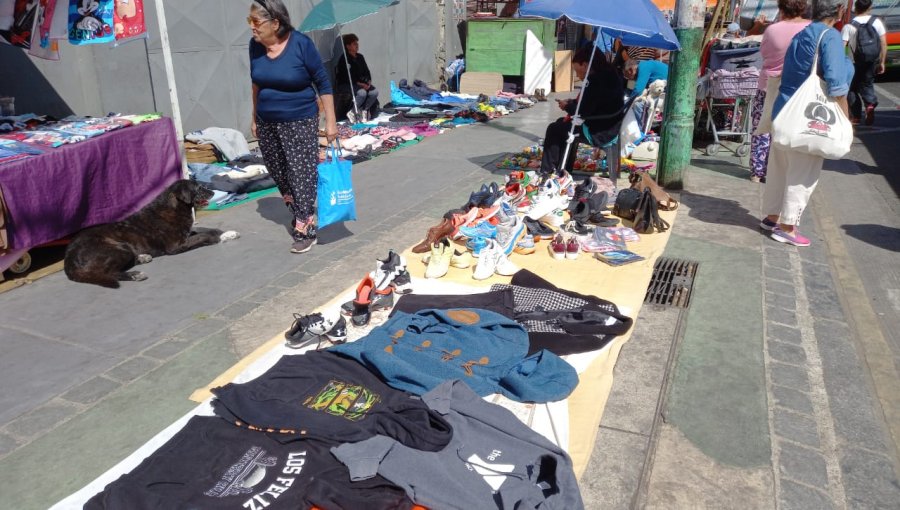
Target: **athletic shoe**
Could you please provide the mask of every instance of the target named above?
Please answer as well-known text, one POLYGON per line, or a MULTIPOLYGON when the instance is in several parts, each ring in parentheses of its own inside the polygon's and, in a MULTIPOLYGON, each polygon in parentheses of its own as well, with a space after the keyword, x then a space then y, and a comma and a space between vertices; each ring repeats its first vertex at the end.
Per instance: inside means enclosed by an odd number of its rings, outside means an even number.
POLYGON ((794 229, 793 233, 788 233, 782 230, 780 227, 776 226, 771 232, 770 237, 778 242, 790 244, 799 247, 808 247, 811 243, 809 239, 802 236, 796 228, 794 229))
POLYGON ((286 331, 284 335, 287 342, 287 346, 293 348, 298 348, 313 340, 317 340, 319 335, 310 331, 310 325, 315 324, 322 323, 324 319, 321 313, 316 313, 305 315, 294 313, 293 315, 295 319, 291 327, 286 331))
POLYGON ((535 252, 535 245, 534 238, 531 234, 527 234, 519 240, 514 249, 514 252, 519 254, 526 255, 531 254, 535 252))
POLYGON ((408 294, 413 292, 411 277, 409 273, 405 268, 392 280, 391 284, 396 294, 408 294))
POLYGON ((495 238, 498 233, 497 229, 498 228, 486 221, 482 221, 472 226, 464 226, 459 228, 459 233, 470 239, 479 237, 484 238, 495 238))
POLYGON ((482 237, 474 237, 469 239, 466 243, 466 247, 471 251, 473 255, 478 256, 483 249, 487 246, 489 239, 482 237))
POLYGON ((874 123, 875 105, 867 105, 865 113, 865 125, 870 126, 874 123))
POLYGON ((568 202, 568 198, 560 195, 546 195, 542 194, 534 199, 531 206, 525 214, 526 217, 533 219, 539 219, 546 215, 553 213, 555 210, 565 208, 568 202))
POLYGON ((505 255, 509 255, 513 250, 520 238, 527 233, 525 225, 523 221, 515 216, 510 224, 501 224, 497 226, 497 243, 501 250, 505 255))
POLYGON ((377 290, 384 290, 389 286, 392 281, 401 271, 406 269, 406 262, 405 258, 399 255, 391 249, 385 259, 376 259, 376 264, 375 271, 371 273, 377 290))
POLYGON ((548 214, 540 218, 539 217, 539 221, 544 223, 554 228, 560 229, 565 223, 564 213, 561 209, 557 209, 548 214))
POLYGON ((330 314, 315 313, 304 316, 294 314, 295 320, 293 325, 285 334, 287 341, 286 346, 290 348, 301 348, 311 341, 321 342, 326 339, 334 343, 343 343, 347 340, 346 320, 338 314, 330 314))
POLYGON ((566 258, 566 243, 564 238, 561 233, 557 233, 548 245, 548 249, 551 255, 554 259, 559 260, 566 258))
POLYGON ((769 220, 766 216, 759 222, 759 228, 766 231, 772 231, 778 226, 777 222, 769 220))
POLYGON ((577 259, 581 250, 581 246, 576 236, 571 236, 566 242, 565 258, 571 260, 577 259))
POLYGON ((580 222, 581 221, 573 220, 566 223, 564 230, 565 231, 576 235, 583 236, 589 235, 593 232, 593 228, 580 222))
POLYGON ((298 254, 308 252, 313 246, 317 244, 317 239, 314 237, 307 237, 295 240, 292 244, 290 251, 298 254))
POLYGON ((555 231, 539 221, 525 217, 522 221, 525 223, 528 234, 532 235, 535 241, 539 241, 543 239, 550 239, 555 235, 555 231))
POLYGON ((496 241, 488 240, 487 246, 481 250, 475 270, 472 277, 477 280, 484 280, 496 274, 506 276, 510 276, 520 269, 510 262, 496 241))
POLYGON ((433 244, 425 273, 425 277, 431 279, 443 277, 449 271, 450 263, 454 251, 448 238, 444 238, 437 243, 433 244))

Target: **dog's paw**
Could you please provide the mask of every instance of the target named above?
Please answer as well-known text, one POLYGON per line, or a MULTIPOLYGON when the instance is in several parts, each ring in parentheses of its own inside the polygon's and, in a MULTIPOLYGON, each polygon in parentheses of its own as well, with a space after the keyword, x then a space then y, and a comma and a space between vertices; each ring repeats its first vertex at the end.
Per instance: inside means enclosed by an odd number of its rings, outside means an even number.
POLYGON ((138 271, 129 271, 125 273, 128 275, 132 281, 143 281, 148 279, 148 276, 142 272, 138 271))
POLYGON ((139 264, 146 264, 152 261, 152 256, 148 254, 139 254, 136 258, 136 263, 139 264))
POLYGON ((221 234, 220 237, 220 242, 225 242, 227 241, 236 239, 240 237, 240 235, 237 231, 229 230, 231 231, 226 231, 221 234))

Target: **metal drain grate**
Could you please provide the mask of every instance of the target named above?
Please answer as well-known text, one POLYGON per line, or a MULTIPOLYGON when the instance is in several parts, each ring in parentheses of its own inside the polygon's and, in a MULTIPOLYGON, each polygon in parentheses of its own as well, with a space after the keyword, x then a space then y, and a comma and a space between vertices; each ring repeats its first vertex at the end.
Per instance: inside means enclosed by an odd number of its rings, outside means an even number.
POLYGON ((644 302, 647 303, 665 305, 685 308, 689 306, 693 282, 696 275, 699 264, 698 262, 666 258, 658 258, 655 264, 653 273, 644 302))

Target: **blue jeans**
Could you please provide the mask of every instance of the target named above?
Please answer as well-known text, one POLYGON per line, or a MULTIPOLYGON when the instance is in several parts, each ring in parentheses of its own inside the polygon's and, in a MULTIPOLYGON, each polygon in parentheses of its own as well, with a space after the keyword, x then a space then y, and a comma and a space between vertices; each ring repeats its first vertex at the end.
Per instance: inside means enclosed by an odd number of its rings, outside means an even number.
POLYGON ((361 88, 356 89, 355 93, 357 106, 360 111, 367 111, 374 105, 378 98, 378 90, 374 87, 370 87, 368 90, 361 88))

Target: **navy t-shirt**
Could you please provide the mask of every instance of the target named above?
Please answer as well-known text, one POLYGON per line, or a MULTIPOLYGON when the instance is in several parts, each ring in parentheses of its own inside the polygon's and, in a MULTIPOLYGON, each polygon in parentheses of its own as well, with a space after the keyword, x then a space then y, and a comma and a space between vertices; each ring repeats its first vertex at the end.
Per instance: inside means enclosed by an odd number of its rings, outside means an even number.
POLYGON ((295 30, 289 34, 289 40, 279 57, 271 58, 267 56, 265 46, 251 39, 249 47, 251 80, 259 89, 256 112, 259 119, 270 122, 285 122, 317 117, 316 93, 312 86, 314 84, 320 95, 332 94, 332 87, 318 51, 309 37, 295 30))

